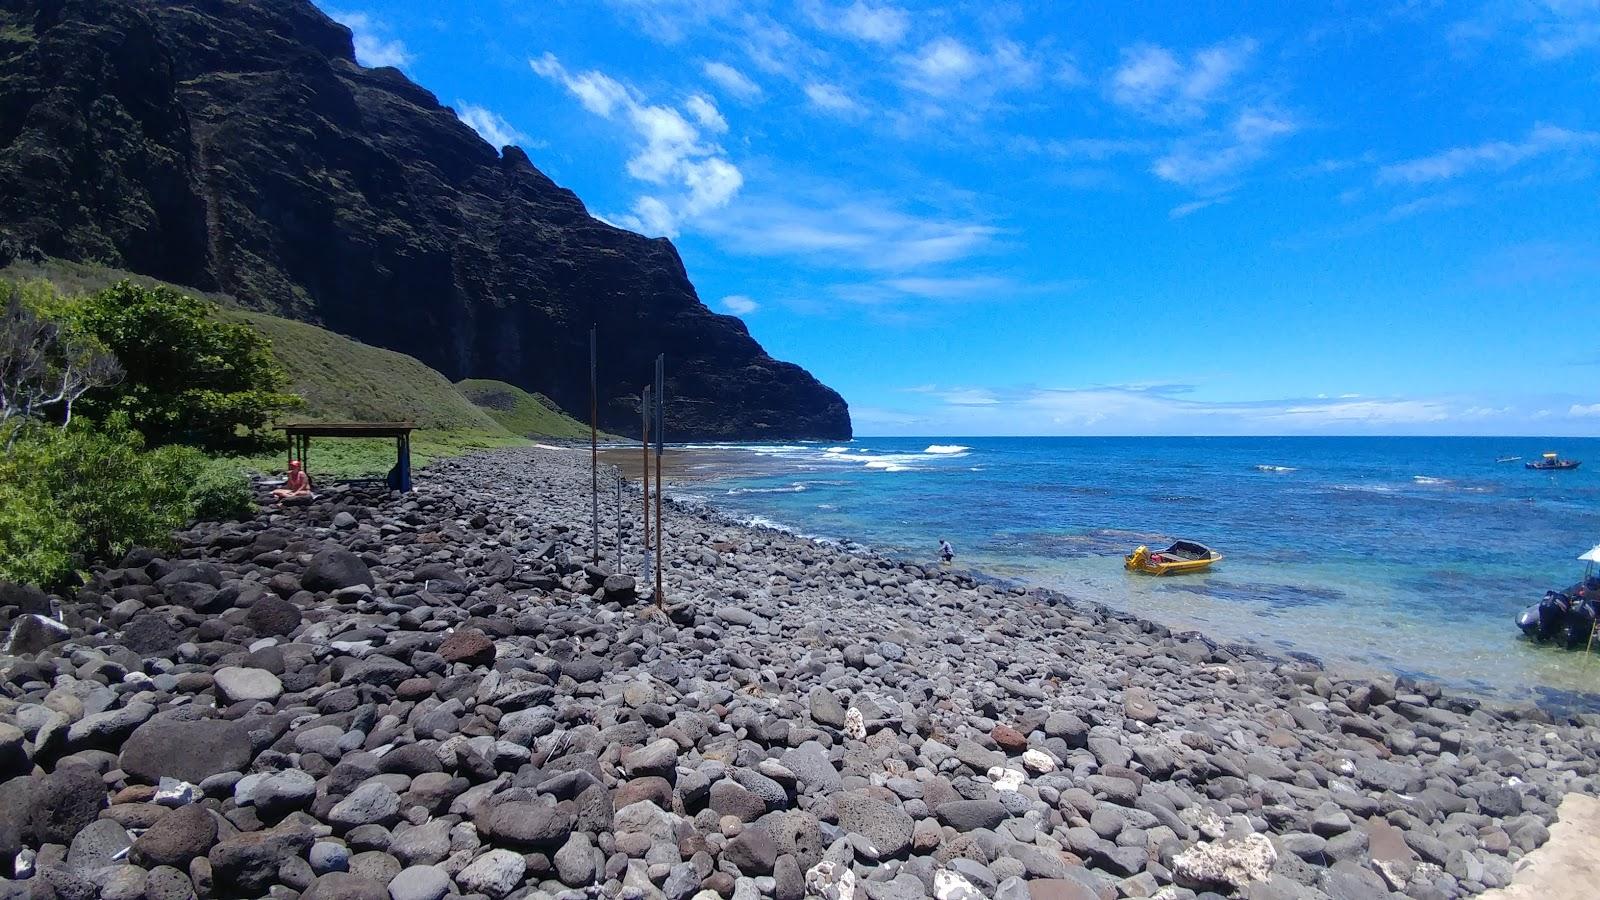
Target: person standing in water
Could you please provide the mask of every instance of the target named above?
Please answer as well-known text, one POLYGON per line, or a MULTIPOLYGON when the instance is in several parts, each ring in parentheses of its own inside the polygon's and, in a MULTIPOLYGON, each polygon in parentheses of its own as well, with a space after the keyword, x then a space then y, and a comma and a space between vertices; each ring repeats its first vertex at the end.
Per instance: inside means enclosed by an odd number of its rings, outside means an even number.
POLYGON ((939 555, 943 563, 947 564, 954 560, 955 553, 951 544, 945 539, 940 539, 939 555))

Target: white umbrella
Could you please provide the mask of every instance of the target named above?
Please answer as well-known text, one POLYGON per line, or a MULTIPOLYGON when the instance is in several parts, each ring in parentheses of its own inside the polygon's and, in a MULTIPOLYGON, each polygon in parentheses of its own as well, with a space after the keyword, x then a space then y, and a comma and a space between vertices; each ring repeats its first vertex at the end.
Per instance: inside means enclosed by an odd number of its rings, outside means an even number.
POLYGON ((1598 545, 1578 558, 1579 561, 1595 563, 1600 563, 1600 545, 1598 545))

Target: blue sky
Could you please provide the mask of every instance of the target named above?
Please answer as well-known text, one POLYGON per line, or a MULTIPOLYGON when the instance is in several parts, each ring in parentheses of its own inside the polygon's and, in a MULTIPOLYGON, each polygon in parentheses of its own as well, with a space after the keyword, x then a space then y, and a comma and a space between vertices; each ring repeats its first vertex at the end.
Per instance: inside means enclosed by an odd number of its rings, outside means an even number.
POLYGON ((674 240, 705 303, 741 318, 773 355, 805 365, 849 400, 859 434, 1596 434, 1600 418, 1600 0, 1479 0, 1325 3, 1136 3, 1105 12, 1070 4, 586 0, 347 3, 325 7, 354 30, 361 62, 401 67, 494 144, 514 143, 608 222, 674 240))

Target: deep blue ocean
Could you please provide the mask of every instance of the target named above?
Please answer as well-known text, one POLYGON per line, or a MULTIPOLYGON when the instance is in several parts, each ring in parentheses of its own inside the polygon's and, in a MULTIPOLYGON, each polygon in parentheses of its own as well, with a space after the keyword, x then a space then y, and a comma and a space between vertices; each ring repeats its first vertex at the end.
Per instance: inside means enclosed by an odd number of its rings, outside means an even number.
POLYGON ((867 438, 844 444, 690 445, 685 477, 671 491, 755 521, 931 562, 942 537, 956 546, 957 565, 1059 590, 1228 641, 1248 640, 1271 650, 1311 654, 1332 664, 1399 671, 1506 698, 1596 707, 1600 693, 1600 651, 1592 657, 1529 644, 1515 630, 1514 616, 1548 589, 1572 585, 1584 571, 1576 558, 1600 541, 1600 438, 867 438), (1139 544, 1161 545, 1179 536, 1209 544, 1227 557, 1209 574, 1155 579, 1124 572, 1121 558, 1139 544), (1590 462, 1577 471, 1535 472, 1500 457, 1536 458, 1547 450, 1590 462))

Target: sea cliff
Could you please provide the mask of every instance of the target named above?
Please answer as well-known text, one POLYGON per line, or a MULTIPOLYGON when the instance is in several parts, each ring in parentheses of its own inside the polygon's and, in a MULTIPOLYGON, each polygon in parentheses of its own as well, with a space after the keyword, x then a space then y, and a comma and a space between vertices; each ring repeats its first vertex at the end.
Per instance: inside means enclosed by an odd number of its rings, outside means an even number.
POLYGON ((651 378, 655 356, 666 354, 669 416, 678 439, 848 439, 852 430, 846 402, 801 367, 769 357, 738 318, 713 313, 701 303, 674 245, 617 228, 592 216, 576 195, 550 180, 519 147, 492 148, 429 92, 393 68, 364 69, 354 59, 351 33, 305 0, 18 0, 0 5, 0 264, 53 257, 108 266, 231 297, 248 307, 312 322, 373 345, 412 355, 451 379, 494 379, 545 395, 582 421, 589 419, 589 330, 599 331, 599 424, 610 433, 638 434, 638 389, 651 378))

